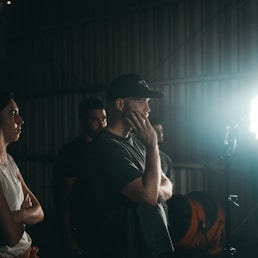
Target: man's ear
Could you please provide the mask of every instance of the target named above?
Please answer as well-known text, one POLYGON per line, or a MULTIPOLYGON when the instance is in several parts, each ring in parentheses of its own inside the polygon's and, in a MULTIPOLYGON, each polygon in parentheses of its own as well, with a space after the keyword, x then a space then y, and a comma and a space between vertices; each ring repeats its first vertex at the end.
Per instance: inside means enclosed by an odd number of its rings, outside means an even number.
POLYGON ((119 98, 115 100, 116 109, 120 111, 123 111, 124 107, 124 99, 120 98, 119 98))

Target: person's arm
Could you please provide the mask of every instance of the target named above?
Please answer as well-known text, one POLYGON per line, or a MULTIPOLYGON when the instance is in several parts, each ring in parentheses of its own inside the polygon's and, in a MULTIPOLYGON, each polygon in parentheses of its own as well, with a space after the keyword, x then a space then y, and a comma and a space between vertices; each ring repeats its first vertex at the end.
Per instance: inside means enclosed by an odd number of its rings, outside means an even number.
POLYGON ((60 177, 59 186, 60 184, 59 191, 60 191, 59 196, 59 211, 61 223, 66 234, 70 235, 71 233, 71 225, 70 210, 71 208, 70 197, 72 189, 75 179, 75 177, 60 177))
POLYGON ((41 205, 38 200, 28 187, 25 182, 21 174, 19 173, 18 177, 21 182, 22 187, 24 195, 25 198, 20 210, 12 211, 13 218, 16 223, 22 223, 30 225, 35 224, 42 221, 44 217, 44 213, 42 208, 41 205))
POLYGON ((15 246, 19 241, 25 229, 25 224, 23 223, 16 223, 13 217, 9 207, 2 189, 2 185, 0 182, 0 233, 0 240, 1 244, 3 243, 11 247, 15 246))
POLYGON ((159 197, 160 200, 162 201, 166 201, 172 197, 173 191, 173 184, 169 178, 163 173, 162 172, 161 183, 159 197))
POLYGON ((72 207, 71 198, 72 191, 76 178, 76 177, 73 171, 75 171, 82 168, 74 166, 74 160, 69 157, 76 157, 79 149, 74 143, 76 142, 72 142, 63 146, 57 155, 54 167, 54 189, 55 207, 61 239, 64 244, 65 252, 67 252, 67 255, 72 257, 75 254, 81 254, 77 243, 74 237, 73 226, 73 222, 71 216, 71 211, 72 207))
POLYGON ((72 231, 71 212, 71 194, 73 187, 74 183, 76 179, 75 177, 60 177, 59 186, 59 207, 60 221, 63 232, 64 233, 64 237, 67 242, 67 249, 71 254, 72 255, 78 254, 80 256, 81 252, 75 239, 74 238, 72 231))
POLYGON ((168 170, 166 175, 172 183, 173 184, 174 184, 175 176, 174 174, 173 163, 170 157, 168 155, 168 170))
POLYGON ((127 185, 122 188, 121 192, 129 198, 137 202, 140 202, 152 205, 156 204, 159 198, 160 191, 161 173, 161 169, 158 144, 156 132, 155 132, 148 119, 139 113, 132 113, 130 118, 127 119, 129 123, 132 127, 135 132, 141 139, 145 145, 146 149, 146 164, 144 172, 141 177, 137 178, 127 185))

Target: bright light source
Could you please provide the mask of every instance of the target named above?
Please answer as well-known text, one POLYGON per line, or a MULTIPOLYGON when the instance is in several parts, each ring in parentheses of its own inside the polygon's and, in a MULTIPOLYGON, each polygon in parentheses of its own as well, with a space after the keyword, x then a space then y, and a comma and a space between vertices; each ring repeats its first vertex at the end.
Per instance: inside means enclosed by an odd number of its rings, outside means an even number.
POLYGON ((256 137, 257 140, 258 138, 258 95, 251 103, 249 118, 250 118, 250 122, 249 129, 250 131, 255 133, 256 137))
POLYGON ((6 5, 11 5, 13 3, 10 1, 5 2, 8 4, 6 5))

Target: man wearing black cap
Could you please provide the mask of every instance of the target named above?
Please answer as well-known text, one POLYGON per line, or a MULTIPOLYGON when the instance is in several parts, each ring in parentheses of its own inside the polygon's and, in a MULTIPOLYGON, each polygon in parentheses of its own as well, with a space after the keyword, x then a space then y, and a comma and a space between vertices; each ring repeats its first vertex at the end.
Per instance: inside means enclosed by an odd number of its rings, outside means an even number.
POLYGON ((85 229, 82 233, 84 237, 85 257, 104 258, 163 258, 173 257, 173 246, 167 226, 166 216, 161 203, 172 196, 172 185, 170 181, 161 170, 158 143, 156 134, 148 119, 150 110, 149 103, 150 98, 161 98, 163 93, 151 90, 145 81, 138 74, 125 74, 115 79, 108 88, 106 94, 108 106, 107 112, 109 124, 94 140, 91 146, 92 174, 92 188, 91 193, 84 197, 92 217, 89 224, 85 223, 85 229))

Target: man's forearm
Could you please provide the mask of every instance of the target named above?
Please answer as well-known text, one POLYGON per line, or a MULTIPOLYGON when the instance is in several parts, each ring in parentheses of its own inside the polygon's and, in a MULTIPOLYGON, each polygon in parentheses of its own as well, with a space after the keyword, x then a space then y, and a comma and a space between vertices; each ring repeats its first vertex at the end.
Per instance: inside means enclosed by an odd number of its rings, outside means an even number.
POLYGON ((168 179, 164 173, 162 173, 162 176, 160 186, 159 199, 163 201, 166 201, 172 197, 173 191, 173 183, 168 179))
POLYGON ((143 180, 143 185, 148 195, 152 200, 152 202, 156 203, 159 197, 160 188, 161 174, 161 170, 159 153, 158 146, 151 146, 146 149, 146 165, 142 180, 143 180))

